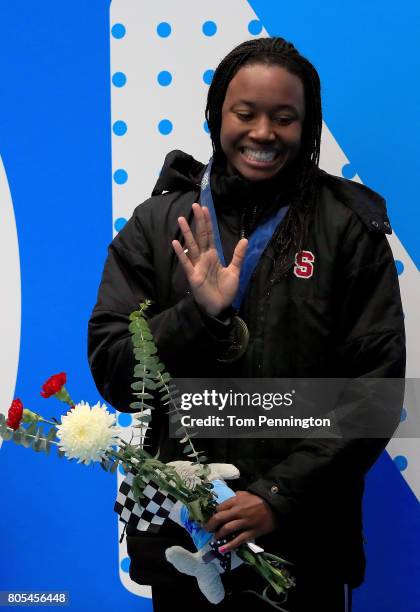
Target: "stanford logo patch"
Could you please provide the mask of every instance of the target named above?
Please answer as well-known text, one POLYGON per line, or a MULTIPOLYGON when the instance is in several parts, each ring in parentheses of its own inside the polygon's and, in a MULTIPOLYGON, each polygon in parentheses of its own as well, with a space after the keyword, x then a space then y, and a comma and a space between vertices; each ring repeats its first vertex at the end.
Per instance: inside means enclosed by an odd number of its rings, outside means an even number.
POLYGON ((311 251, 303 250, 295 254, 295 263, 293 271, 295 276, 299 278, 307 279, 312 277, 314 269, 314 265, 315 257, 311 251))

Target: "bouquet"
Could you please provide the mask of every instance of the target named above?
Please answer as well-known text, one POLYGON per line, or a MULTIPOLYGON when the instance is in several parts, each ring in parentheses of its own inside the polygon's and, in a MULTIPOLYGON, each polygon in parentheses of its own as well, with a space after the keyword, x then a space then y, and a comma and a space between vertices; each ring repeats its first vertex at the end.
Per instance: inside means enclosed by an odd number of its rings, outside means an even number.
POLYGON ((146 316, 150 301, 145 301, 130 317, 129 329, 132 335, 133 349, 136 362, 132 387, 135 400, 130 406, 135 412, 136 426, 141 434, 139 443, 126 442, 121 437, 121 431, 116 425, 116 417, 100 402, 93 406, 83 401, 75 403, 66 388, 66 376, 64 372, 50 377, 42 387, 41 395, 45 398, 54 397, 67 405, 67 412, 58 420, 45 418, 40 414, 24 407, 21 399, 14 399, 6 417, 0 413, 0 437, 36 451, 49 453, 55 447, 59 456, 85 464, 98 463, 106 471, 114 473, 120 465, 126 475, 114 507, 124 522, 135 524, 137 529, 155 531, 169 518, 188 530, 198 550, 195 554, 176 545, 166 550, 166 557, 178 570, 196 577, 200 588, 210 602, 219 603, 225 596, 220 574, 243 563, 247 564, 260 574, 266 583, 261 593, 251 591, 277 609, 286 600, 288 591, 295 583, 287 568, 288 563, 284 559, 268 553, 253 543, 242 544, 233 554, 218 552, 224 541, 213 541, 213 534, 206 532, 202 527, 217 510, 217 504, 235 494, 224 481, 239 476, 238 470, 230 464, 208 464, 203 452, 196 450, 193 440, 194 435, 184 426, 177 430, 187 460, 164 463, 145 449, 145 441, 154 409, 152 402, 157 395, 161 404, 168 406, 168 415, 172 422, 180 421, 181 414, 178 391, 164 365, 160 362, 146 316), (270 588, 274 590, 277 600, 267 595, 270 588))

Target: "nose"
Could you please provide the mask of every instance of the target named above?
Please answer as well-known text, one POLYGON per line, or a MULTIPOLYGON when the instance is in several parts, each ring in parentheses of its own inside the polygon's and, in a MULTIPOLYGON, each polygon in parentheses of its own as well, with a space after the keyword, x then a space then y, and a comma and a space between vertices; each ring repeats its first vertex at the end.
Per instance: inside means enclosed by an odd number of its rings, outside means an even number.
POLYGON ((272 141, 276 139, 276 136, 273 124, 270 118, 266 116, 261 116, 257 117, 253 123, 252 129, 249 135, 251 139, 252 138, 259 141, 272 141))

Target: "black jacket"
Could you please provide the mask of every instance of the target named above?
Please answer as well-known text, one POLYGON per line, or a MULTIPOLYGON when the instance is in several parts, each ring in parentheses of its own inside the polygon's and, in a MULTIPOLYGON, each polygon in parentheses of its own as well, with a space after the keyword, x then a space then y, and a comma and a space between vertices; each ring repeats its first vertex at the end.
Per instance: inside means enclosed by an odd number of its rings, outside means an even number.
MULTIPOLYGON (((118 410, 129 411, 134 363, 128 326, 128 315, 146 298, 153 300, 149 321, 161 358, 173 377, 349 377, 403 378, 405 369, 405 336, 398 281, 392 253, 385 235, 391 231, 383 199, 368 187, 319 171, 319 194, 303 249, 314 254, 312 276, 305 278, 294 275, 293 269, 280 281, 269 287, 274 257, 272 244, 268 245, 253 276, 240 312, 250 331, 250 343, 243 358, 231 366, 221 365, 216 359, 226 334, 223 325, 204 316, 189 293, 187 281, 170 244, 173 239, 181 239, 176 218, 182 215, 191 220, 191 204, 198 200, 203 165, 179 150, 169 153, 151 198, 136 208, 134 214, 110 245, 97 302, 89 323, 89 363, 100 394, 118 410)), ((244 488, 264 498, 278 514, 280 526, 277 534, 264 543, 296 562, 329 565, 353 586, 362 583, 364 572, 361 506, 365 474, 387 444, 385 439, 239 439, 200 440, 199 448, 205 450, 210 461, 229 461, 237 466, 242 474, 234 489, 244 488)), ((229 261, 241 227, 251 224, 249 212, 257 202, 260 216, 281 200, 286 203, 293 186, 280 187, 274 180, 263 186, 235 177, 227 177, 215 166, 211 181, 225 257, 229 261)), ((167 416, 155 409, 152 424, 152 442, 163 460, 181 458, 179 441, 168 439, 167 416)), ((367 399, 349 398, 361 410, 370 408, 367 399)))

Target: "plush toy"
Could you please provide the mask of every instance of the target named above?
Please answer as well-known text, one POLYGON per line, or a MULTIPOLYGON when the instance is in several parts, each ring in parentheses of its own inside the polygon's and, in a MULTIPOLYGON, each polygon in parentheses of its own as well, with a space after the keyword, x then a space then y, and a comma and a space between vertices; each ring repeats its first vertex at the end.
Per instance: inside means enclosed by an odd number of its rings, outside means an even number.
MULTIPOLYGON (((189 532, 198 550, 194 554, 180 546, 173 546, 167 549, 165 553, 168 561, 179 571, 188 575, 196 577, 198 586, 210 603, 217 604, 223 600, 225 593, 224 587, 220 576, 226 569, 236 569, 243 561, 234 553, 218 554, 218 547, 228 540, 214 542, 212 533, 207 532, 199 525, 189 519, 187 508, 178 501, 170 512, 169 517, 182 526, 189 532)), ((212 482, 218 502, 221 503, 236 494, 225 484, 224 479, 234 479, 239 477, 239 471, 233 464, 221 464, 209 463, 210 471, 208 478, 212 482)), ((200 468, 187 461, 175 461, 170 463, 183 478, 193 488, 196 476, 196 470, 200 468)))

